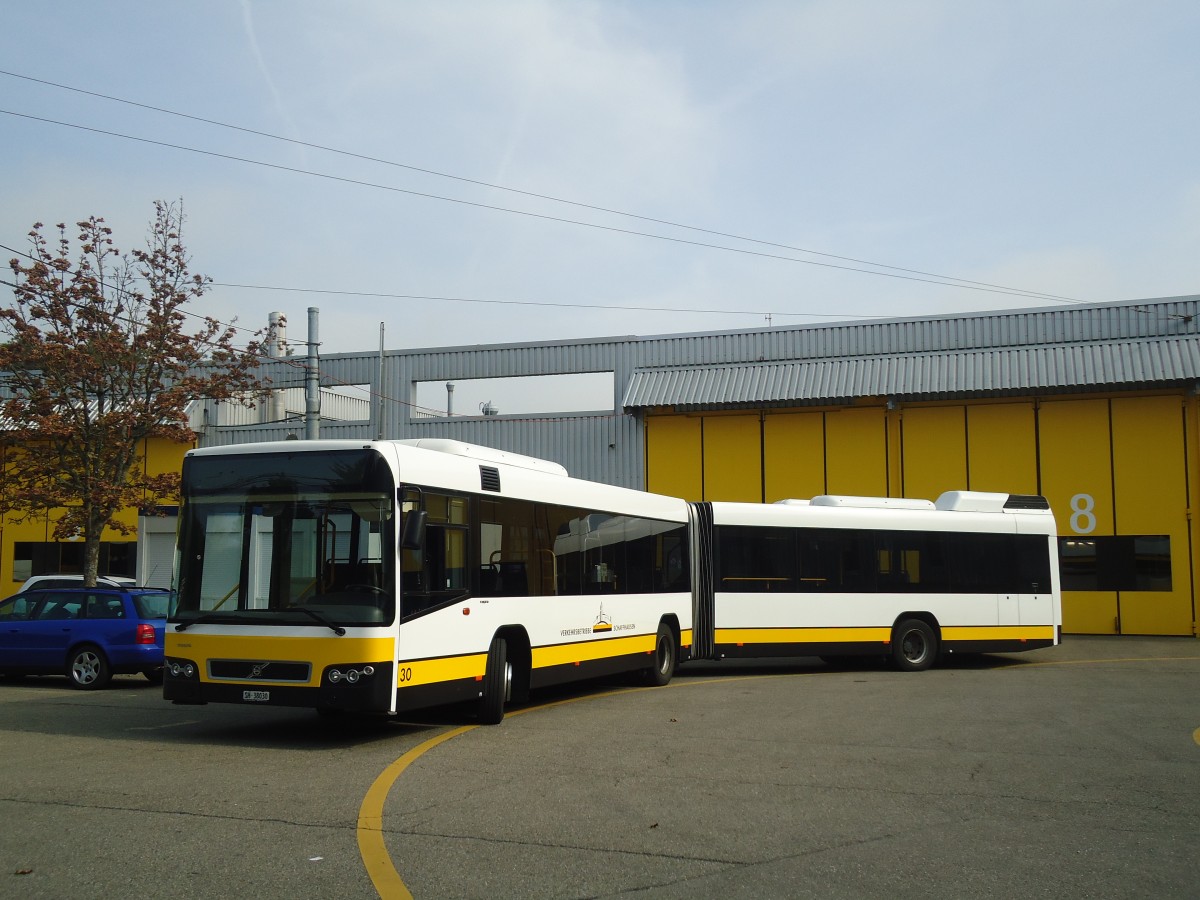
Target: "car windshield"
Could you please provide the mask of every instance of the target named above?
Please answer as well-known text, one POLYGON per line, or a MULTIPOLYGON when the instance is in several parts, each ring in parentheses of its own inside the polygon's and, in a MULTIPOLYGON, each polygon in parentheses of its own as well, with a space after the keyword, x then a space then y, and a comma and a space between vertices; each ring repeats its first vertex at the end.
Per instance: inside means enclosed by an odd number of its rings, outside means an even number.
POLYGON ((163 619, 167 617, 169 604, 171 597, 170 592, 164 592, 132 594, 132 598, 140 618, 147 619, 163 619))

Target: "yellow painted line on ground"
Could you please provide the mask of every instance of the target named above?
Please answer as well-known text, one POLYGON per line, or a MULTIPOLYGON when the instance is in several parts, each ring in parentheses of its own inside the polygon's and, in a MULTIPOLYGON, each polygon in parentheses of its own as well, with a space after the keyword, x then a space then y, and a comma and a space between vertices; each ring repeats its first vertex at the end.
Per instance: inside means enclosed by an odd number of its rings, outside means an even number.
MULTIPOLYGON (((413 900, 412 895, 399 874, 387 850, 383 835, 384 804, 391 789, 402 773, 415 761, 431 749, 453 738, 481 727, 477 725, 467 725, 451 729, 418 744, 388 766, 377 778, 368 790, 360 807, 357 826, 357 840, 366 871, 382 900, 413 900)), ((828 674, 842 674, 831 671, 820 670, 811 672, 764 673, 759 675, 721 676, 703 679, 673 680, 667 687, 739 683, 749 680, 784 677, 810 677, 828 674)), ((655 687, 625 688, 574 697, 507 712, 505 718, 552 709, 573 703, 624 694, 660 689, 655 687)), ((1200 656, 1188 657, 1159 657, 1030 662, 1000 670, 1020 669, 1029 666, 1043 666, 1121 662, 1170 661, 1200 661, 1200 656)), ((1192 735, 1200 745, 1200 727, 1192 735)))
POLYGON ((383 838, 383 807, 391 787, 409 765, 430 749, 450 739, 481 726, 469 725, 450 730, 427 740, 410 750, 386 768, 370 787, 360 807, 357 828, 358 845, 368 874, 382 900, 411 900, 412 896, 392 863, 383 838))
MULTIPOLYGON (((382 900, 412 900, 412 896, 395 867, 387 850, 383 835, 383 810, 389 792, 402 773, 415 761, 431 749, 455 737, 481 727, 477 725, 467 725, 455 728, 433 737, 412 748, 385 769, 369 788, 360 807, 357 828, 357 840, 366 871, 382 900)), ((652 687, 639 688, 626 688, 575 697, 507 712, 505 718, 511 718, 527 713, 552 709, 567 704, 621 694, 659 689, 652 687)), ((714 683, 729 679, 719 678, 681 683, 674 685, 714 683)))
POLYGON ((1112 663, 1156 662, 1167 661, 1200 661, 1200 656, 1186 656, 1182 657, 1151 657, 1129 658, 1103 658, 1078 660, 1044 661, 1033 661, 1027 662, 1022 660, 1018 666, 1006 667, 1000 671, 1013 671, 1026 668, 1056 666, 1085 665, 1092 665, 1112 663))

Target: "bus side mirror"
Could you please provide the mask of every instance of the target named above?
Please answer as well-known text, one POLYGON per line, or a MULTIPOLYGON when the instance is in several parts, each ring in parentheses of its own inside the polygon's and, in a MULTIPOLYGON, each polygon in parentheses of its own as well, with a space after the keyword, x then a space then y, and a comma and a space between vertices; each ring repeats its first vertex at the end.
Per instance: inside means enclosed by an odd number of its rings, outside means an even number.
POLYGON ((422 549, 424 541, 425 529, 428 513, 423 509, 415 509, 409 511, 404 518, 400 543, 401 549, 418 550, 422 549))

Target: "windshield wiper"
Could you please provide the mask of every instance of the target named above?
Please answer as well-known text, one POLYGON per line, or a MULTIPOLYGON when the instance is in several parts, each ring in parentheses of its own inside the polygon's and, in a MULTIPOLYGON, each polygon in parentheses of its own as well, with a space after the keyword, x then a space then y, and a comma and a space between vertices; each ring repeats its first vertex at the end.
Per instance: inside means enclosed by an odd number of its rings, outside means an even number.
MULTIPOLYGON (((175 625, 175 630, 180 633, 192 625, 218 622, 238 624, 246 621, 243 617, 224 613, 208 613, 186 622, 181 622, 175 625)), ((298 606, 289 608, 288 611, 302 613, 310 617, 320 624, 330 629, 339 636, 345 636, 346 629, 333 623, 322 615, 308 608, 298 606)))
POLYGON ((175 631, 180 632, 184 631, 189 627, 193 625, 210 623, 223 621, 228 622, 232 621, 237 622, 238 620, 227 613, 208 613, 186 622, 181 622, 175 625, 175 631))
POLYGON ((301 606, 289 607, 290 611, 300 612, 307 615, 319 623, 329 628, 340 637, 346 635, 346 629, 340 626, 336 625, 320 614, 306 607, 301 606))

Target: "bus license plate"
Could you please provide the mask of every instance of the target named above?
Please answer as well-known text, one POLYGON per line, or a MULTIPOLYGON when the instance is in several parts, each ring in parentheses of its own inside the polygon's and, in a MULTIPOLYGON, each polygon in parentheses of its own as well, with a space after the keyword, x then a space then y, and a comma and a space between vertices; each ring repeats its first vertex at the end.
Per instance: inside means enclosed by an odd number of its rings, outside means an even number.
POLYGON ((270 695, 269 691, 255 690, 243 690, 243 701, 265 702, 269 700, 270 695))

